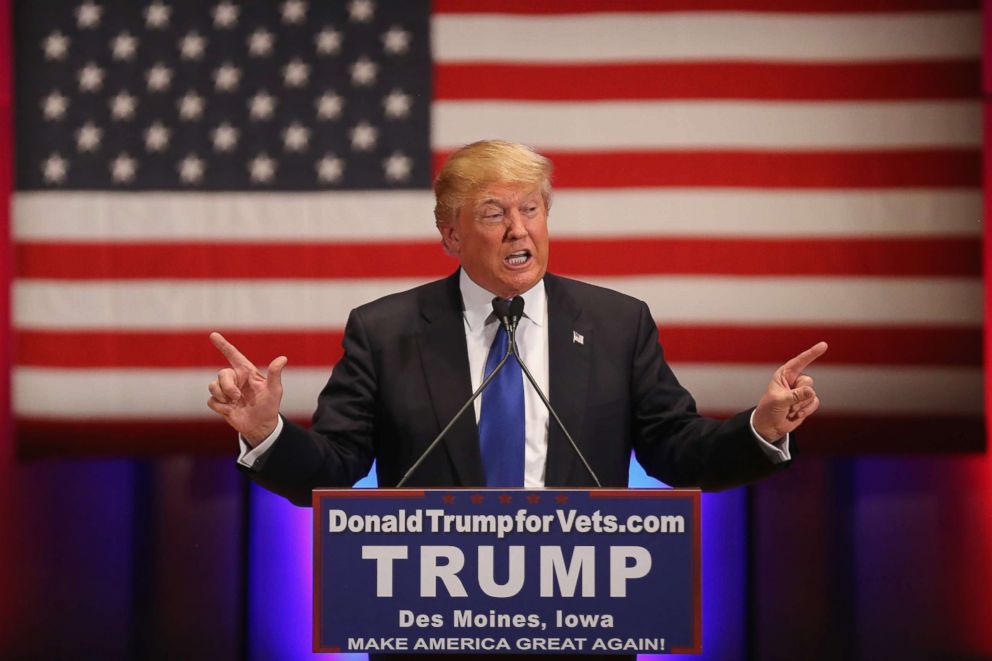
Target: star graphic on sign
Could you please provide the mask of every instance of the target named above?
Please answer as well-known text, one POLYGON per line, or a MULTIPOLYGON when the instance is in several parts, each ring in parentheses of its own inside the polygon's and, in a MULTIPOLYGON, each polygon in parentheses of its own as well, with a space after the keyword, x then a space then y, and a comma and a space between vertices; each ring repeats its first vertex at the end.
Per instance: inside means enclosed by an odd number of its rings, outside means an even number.
POLYGON ((94 92, 98 90, 102 87, 104 76, 104 71, 93 62, 88 62, 78 73, 78 78, 80 90, 86 92, 94 92))
POLYGON ((82 152, 86 152, 93 151, 99 147, 102 137, 102 130, 91 122, 88 121, 76 131, 77 148, 82 152))
POLYGON ((156 121, 146 130, 144 136, 147 151, 157 152, 164 150, 168 145, 170 137, 170 130, 160 122, 156 121))
POLYGON ((131 157, 125 152, 121 152, 111 163, 111 175, 114 182, 121 183, 127 183, 134 179, 137 169, 137 161, 131 157))
POLYGON ((294 122, 283 131, 283 136, 284 146, 287 151, 292 151, 296 152, 301 151, 306 148, 310 135, 310 130, 298 122, 294 122))
POLYGON ((172 71, 162 63, 156 63, 152 68, 147 71, 146 76, 147 84, 149 91, 158 92, 168 89, 171 84, 172 75, 172 71))
POLYGON ((321 31, 316 34, 314 39, 317 53, 321 55, 331 55, 339 52, 341 45, 341 33, 329 26, 325 26, 321 31))
POLYGON ((274 178, 277 166, 276 161, 268 156, 264 153, 260 153, 253 159, 249 163, 249 167, 250 177, 252 181, 260 183, 266 183, 270 181, 274 178))
POLYGON ((227 92, 235 90, 239 84, 241 71, 237 68, 229 63, 225 63, 213 72, 216 90, 227 92))
POLYGON ((171 12, 171 8, 163 3, 156 1, 146 7, 144 13, 147 27, 151 29, 162 29, 168 26, 171 12))
POLYGON ((179 162, 178 167, 180 178, 183 183, 193 184, 198 183, 202 180, 205 169, 205 162, 194 154, 189 154, 179 162))
POLYGON ((408 51, 411 36, 409 32, 398 26, 392 26, 388 31, 382 34, 382 40, 385 52, 389 54, 402 54, 408 51))
POLYGON ((205 102, 204 98, 193 91, 188 91, 184 96, 179 99, 178 104, 180 117, 185 120, 198 120, 202 115, 204 110, 205 102))
POLYGON ((371 0, 351 0, 348 6, 349 17, 353 22, 368 23, 373 19, 375 6, 371 0))
POLYGON ((42 42, 42 47, 45 54, 45 58, 49 60, 62 60, 66 56, 71 40, 60 32, 56 31, 46 37, 42 42))
POLYGON ((239 10, 238 6, 225 0, 216 5, 212 11, 214 19, 214 26, 220 28, 231 28, 236 25, 238 18, 239 10))
POLYGON ((75 12, 78 26, 83 29, 89 29, 97 27, 100 23, 102 12, 102 7, 88 0, 77 7, 75 12))
POLYGON ((110 99, 111 116, 117 120, 128 120, 133 118, 138 101, 136 97, 132 95, 125 90, 123 90, 110 99))
POLYGON ((296 24, 301 23, 305 19, 307 8, 307 3, 300 0, 286 0, 281 6, 280 10, 283 22, 287 24, 296 24))
POLYGON ((64 181, 68 170, 69 164, 67 160, 62 157, 57 153, 52 153, 44 162, 42 168, 44 179, 50 183, 60 183, 64 181))
POLYGON ((350 134, 352 149, 359 151, 369 151, 374 148, 378 136, 378 132, 376 128, 368 123, 363 121, 351 129, 350 134))
POLYGON ((344 164, 343 160, 332 153, 327 153, 316 164, 317 177, 319 181, 327 183, 336 183, 343 177, 344 164))
POLYGON ((113 59, 118 60, 128 60, 132 59, 136 51, 138 42, 136 38, 128 33, 127 31, 123 31, 116 36, 111 40, 111 48, 113 59))
POLYGON ((362 56, 350 66, 351 73, 351 77, 353 84, 361 86, 368 86, 374 84, 377 74, 377 65, 366 57, 362 56))
POLYGON ((409 115, 412 101, 412 97, 399 90, 394 89, 383 100, 384 111, 387 118, 404 118, 409 115))
POLYGON ((273 33, 263 28, 258 28, 249 36, 248 41, 249 52, 252 56, 261 57, 270 55, 273 49, 274 43, 274 37, 273 33))
POLYGON ((315 101, 316 109, 318 118, 324 120, 335 119, 341 116, 343 104, 343 98, 339 95, 332 91, 326 91, 315 101))
POLYGON ((48 120, 57 120, 62 118, 68 108, 69 102, 68 97, 64 96, 57 90, 53 90, 48 96, 43 99, 42 106, 44 116, 48 120))
POLYGON ((205 51, 206 41, 204 37, 193 31, 184 36, 179 43, 180 52, 183 59, 194 60, 200 59, 205 51))
POLYGON ((404 181, 409 178, 412 168, 412 160, 401 152, 395 151, 387 158, 382 161, 386 179, 393 182, 404 181))
POLYGON ((249 99, 250 116, 254 120, 263 120, 270 119, 273 115, 277 99, 265 91, 261 90, 249 99))
POLYGON ((237 144, 239 130, 227 122, 223 122, 215 128, 212 134, 212 142, 216 151, 225 152, 232 150, 237 144))
POLYGON ((309 66, 298 58, 293 58, 283 69, 283 75, 286 86, 291 87, 300 87, 306 84, 309 76, 309 66))

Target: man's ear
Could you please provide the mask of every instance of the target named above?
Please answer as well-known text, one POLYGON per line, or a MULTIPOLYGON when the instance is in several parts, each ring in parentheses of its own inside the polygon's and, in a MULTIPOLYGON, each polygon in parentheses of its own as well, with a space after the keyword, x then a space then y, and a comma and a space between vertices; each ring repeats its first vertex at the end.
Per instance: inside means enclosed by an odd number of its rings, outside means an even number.
POLYGON ((460 250, 460 241, 457 230, 454 223, 447 223, 443 224, 436 224, 442 238, 442 243, 446 254, 458 257, 460 250))

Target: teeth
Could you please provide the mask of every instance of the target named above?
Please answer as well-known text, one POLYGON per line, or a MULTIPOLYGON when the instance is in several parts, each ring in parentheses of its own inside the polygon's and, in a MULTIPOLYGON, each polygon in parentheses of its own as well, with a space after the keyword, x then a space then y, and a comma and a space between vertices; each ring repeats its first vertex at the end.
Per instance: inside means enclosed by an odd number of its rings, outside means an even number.
POLYGON ((512 265, 519 265, 525 263, 528 257, 526 253, 516 253, 508 257, 507 261, 512 265))

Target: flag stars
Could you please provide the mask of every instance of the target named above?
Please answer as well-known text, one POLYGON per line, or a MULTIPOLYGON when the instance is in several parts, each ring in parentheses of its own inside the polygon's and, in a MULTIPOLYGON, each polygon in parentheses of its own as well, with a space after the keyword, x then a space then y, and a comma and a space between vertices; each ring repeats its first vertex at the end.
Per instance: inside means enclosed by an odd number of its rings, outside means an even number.
POLYGON ((136 97, 124 90, 111 98, 110 103, 111 115, 114 120, 130 120, 134 116, 138 101, 136 97))
POLYGON ((374 62, 363 56, 353 63, 350 68, 352 83, 358 86, 369 86, 375 83, 378 67, 374 62))
POLYGON ((171 8, 160 1, 156 1, 145 8, 144 13, 146 25, 149 29, 163 29, 168 27, 171 13, 171 8))
POLYGON ((317 33, 314 39, 316 50, 319 55, 333 55, 339 53, 341 46, 341 33, 331 27, 324 27, 321 31, 317 33))
POLYGON ((42 42, 42 47, 46 60, 63 60, 67 54, 71 42, 70 38, 64 35, 60 31, 55 31, 46 37, 42 42))
POLYGON ((236 89, 240 81, 241 71, 237 68, 229 63, 225 63, 213 72, 215 87, 218 91, 225 92, 230 92, 236 89))
POLYGON ((178 167, 181 182, 187 184, 197 184, 201 182, 205 172, 205 161, 199 158, 194 154, 189 154, 179 162, 178 167))
POLYGON ((248 36, 248 44, 249 54, 255 57, 266 57, 272 53, 275 39, 273 33, 263 28, 258 28, 248 36))
POLYGON ((294 122, 283 131, 283 138, 284 146, 287 151, 296 152, 303 151, 307 147, 310 136, 310 130, 298 122, 294 122))
POLYGON ((349 133, 351 142, 352 149, 356 151, 371 151, 375 146, 378 136, 378 130, 373 126, 368 123, 363 121, 352 128, 349 133))
POLYGON ((301 0, 286 0, 280 7, 282 22, 286 24, 294 25, 302 23, 305 18, 307 10, 307 3, 301 0))
POLYGON ((112 56, 116 60, 128 61, 132 59, 136 53, 138 42, 137 38, 126 31, 123 31, 113 38, 110 43, 112 56))
POLYGON ((298 88, 303 86, 307 83, 309 75, 309 66, 298 58, 293 58, 283 69, 284 84, 288 87, 298 88))
POLYGON ((409 115, 412 103, 412 97, 399 90, 393 89, 383 100, 384 112, 386 117, 392 119, 401 119, 405 118, 409 115))
POLYGON ((77 147, 80 152, 91 152, 96 150, 99 146, 102 139, 102 130, 91 122, 87 122, 76 131, 76 137, 77 147))
POLYGON ((76 8, 75 12, 78 27, 82 29, 92 29, 98 27, 100 23, 103 8, 95 3, 88 0, 76 8))
POLYGON ((227 122, 223 122, 214 129, 211 135, 212 142, 215 150, 219 152, 229 152, 236 146, 239 135, 238 129, 227 122))
POLYGON ((178 104, 180 117, 184 120, 191 121, 197 120, 202 116, 205 106, 205 102, 204 98, 193 91, 188 91, 184 96, 179 99, 178 104))
POLYGON ((172 71, 162 63, 156 63, 153 67, 146 72, 146 78, 148 89, 153 92, 161 92, 166 90, 170 87, 172 78, 172 71))
POLYGON ((316 164, 317 177, 320 182, 327 183, 336 183, 340 181, 343 176, 344 166, 343 160, 332 153, 328 153, 318 160, 316 164))
POLYGON ((121 152, 110 164, 111 177, 115 183, 128 183, 134 180, 137 169, 137 161, 125 152, 121 152))
POLYGON ((80 90, 84 92, 97 92, 102 86, 104 78, 104 71, 93 62, 89 62, 79 71, 77 76, 80 90))
POLYGON ((144 136, 147 151, 156 152, 163 151, 168 145, 170 138, 170 130, 160 122, 156 121, 145 131, 144 136))
POLYGON ((268 156, 264 153, 260 153, 248 163, 248 168, 251 180, 257 183, 268 183, 274 178, 276 171, 277 165, 276 161, 268 156))
POLYGON ((374 12, 375 8, 374 3, 370 0, 351 0, 348 5, 348 11, 350 20, 359 23, 367 23, 371 22, 374 16, 374 12))
POLYGON ((322 120, 330 120, 339 118, 342 112, 343 104, 343 98, 339 95, 332 91, 325 91, 315 102, 317 117, 322 120))
POLYGON ((386 180, 393 182, 400 182, 409 179, 412 168, 412 160, 401 152, 395 151, 387 158, 383 160, 383 166, 386 180))
POLYGON ((249 113, 252 120, 266 120, 271 118, 274 113, 276 103, 276 99, 265 90, 261 90, 249 99, 249 113))
POLYGON ((234 27, 237 23, 239 11, 238 6, 226 0, 215 5, 212 11, 215 27, 222 29, 229 29, 234 27))
POLYGON ((57 90, 53 90, 42 102, 42 109, 46 120, 58 120, 62 118, 68 109, 69 103, 68 97, 62 94, 57 90))
POLYGON ((388 31, 382 34, 382 39, 384 50, 387 54, 396 55, 405 54, 409 49, 409 45, 411 36, 409 32, 398 26, 392 26, 388 31))
POLYGON ((68 161, 57 153, 52 153, 44 162, 42 166, 43 176, 46 182, 54 184, 62 183, 66 178, 69 166, 68 161))
POLYGON ((188 33, 180 40, 179 45, 180 53, 182 58, 188 60, 197 60, 201 59, 204 53, 206 45, 206 38, 194 31, 188 33))

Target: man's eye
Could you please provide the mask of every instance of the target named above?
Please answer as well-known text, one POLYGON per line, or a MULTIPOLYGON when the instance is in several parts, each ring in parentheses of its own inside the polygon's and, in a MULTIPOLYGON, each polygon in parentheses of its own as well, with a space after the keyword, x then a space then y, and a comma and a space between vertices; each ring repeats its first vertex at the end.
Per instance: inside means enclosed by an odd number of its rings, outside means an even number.
POLYGON ((483 214, 482 219, 486 221, 490 221, 490 222, 499 220, 503 217, 503 213, 500 211, 493 211, 495 212, 490 212, 483 214))

